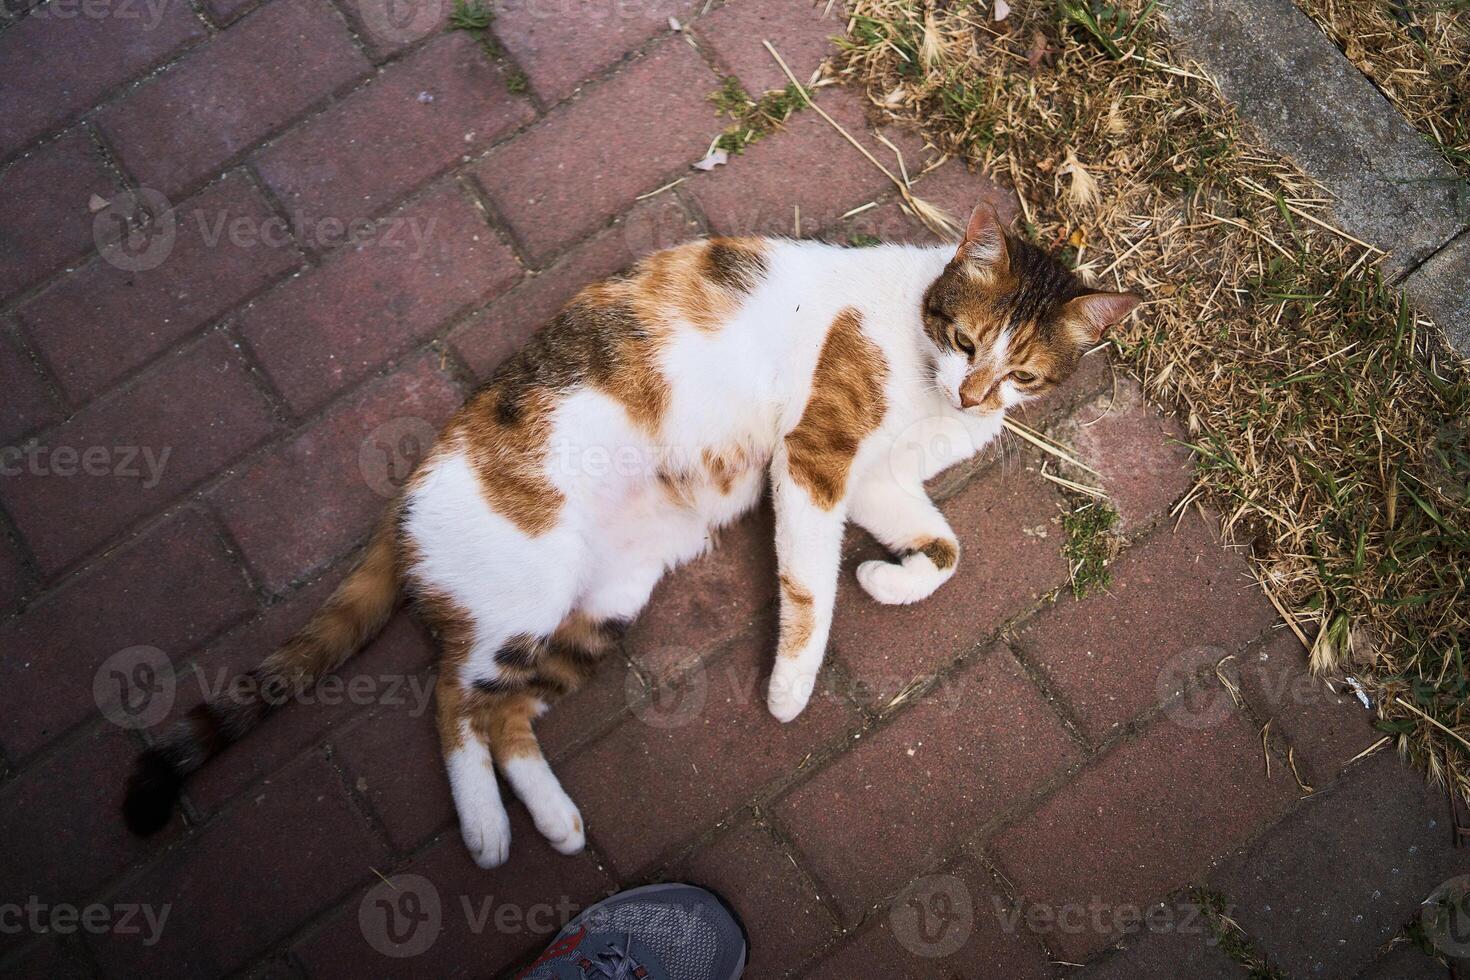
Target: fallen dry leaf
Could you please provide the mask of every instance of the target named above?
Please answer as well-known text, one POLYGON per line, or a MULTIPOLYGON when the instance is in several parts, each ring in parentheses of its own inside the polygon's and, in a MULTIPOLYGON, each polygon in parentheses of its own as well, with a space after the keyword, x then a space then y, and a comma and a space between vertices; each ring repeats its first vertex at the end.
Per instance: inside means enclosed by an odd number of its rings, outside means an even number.
POLYGON ((1032 45, 1028 51, 1027 58, 1028 63, 1032 69, 1037 69, 1053 53, 1053 49, 1049 46, 1045 33, 1036 28, 1032 35, 1032 45))
POLYGON ((709 171, 717 166, 726 164, 728 161, 728 153, 723 149, 716 149, 713 150, 702 159, 691 165, 696 169, 703 171, 709 171))

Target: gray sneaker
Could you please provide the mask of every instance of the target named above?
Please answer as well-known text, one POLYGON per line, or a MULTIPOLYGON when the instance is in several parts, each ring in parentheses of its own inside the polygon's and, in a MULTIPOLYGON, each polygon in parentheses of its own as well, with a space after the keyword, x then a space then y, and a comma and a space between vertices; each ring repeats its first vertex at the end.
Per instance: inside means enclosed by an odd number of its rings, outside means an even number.
POLYGON ((619 893, 592 905, 566 925, 539 959, 518 976, 518 980, 737 980, 744 972, 748 947, 743 926, 728 906, 712 892, 687 884, 672 883, 643 886, 619 893))

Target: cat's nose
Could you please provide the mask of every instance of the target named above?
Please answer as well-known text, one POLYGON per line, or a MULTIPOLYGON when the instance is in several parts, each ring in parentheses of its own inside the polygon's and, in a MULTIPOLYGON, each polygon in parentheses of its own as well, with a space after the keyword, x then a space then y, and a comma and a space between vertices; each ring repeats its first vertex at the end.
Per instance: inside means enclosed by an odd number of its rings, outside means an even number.
POLYGON ((962 409, 967 409, 975 407, 981 404, 983 399, 975 397, 970 391, 962 389, 960 393, 960 400, 962 409))

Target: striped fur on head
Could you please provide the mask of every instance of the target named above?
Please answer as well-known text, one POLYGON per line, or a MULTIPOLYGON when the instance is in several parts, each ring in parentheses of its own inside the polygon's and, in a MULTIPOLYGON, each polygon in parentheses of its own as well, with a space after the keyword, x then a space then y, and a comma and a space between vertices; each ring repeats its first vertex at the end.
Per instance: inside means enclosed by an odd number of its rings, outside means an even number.
POLYGON ((960 392, 967 406, 990 411, 1002 408, 1001 382, 1008 382, 1025 400, 1043 394, 1072 375, 1082 354, 1099 341, 1106 328, 1126 315, 1140 301, 1133 295, 1093 290, 1055 257, 1006 231, 987 205, 980 206, 972 216, 964 238, 944 272, 926 291, 921 313, 926 334, 939 352, 964 356, 972 363, 960 392), (988 352, 1004 351, 998 362, 989 359, 988 352))

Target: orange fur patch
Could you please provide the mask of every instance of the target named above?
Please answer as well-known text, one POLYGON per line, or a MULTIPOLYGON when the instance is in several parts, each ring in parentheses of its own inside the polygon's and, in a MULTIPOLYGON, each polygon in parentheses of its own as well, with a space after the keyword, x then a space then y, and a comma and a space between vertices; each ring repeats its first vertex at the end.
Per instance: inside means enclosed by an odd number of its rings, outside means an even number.
POLYGON ((777 656, 795 656, 809 641, 815 628, 815 622, 813 609, 814 599, 810 591, 784 574, 780 574, 779 579, 781 589, 780 634, 777 656))
POLYGON ((850 466, 863 439, 878 427, 886 409, 883 387, 889 370, 881 349, 861 332, 861 314, 850 306, 839 313, 829 330, 814 371, 811 393, 799 423, 785 438, 793 478, 823 509, 831 509, 843 498, 850 466))
MULTIPOLYGON (((757 239, 716 239, 677 246, 646 257, 626 277, 610 279, 584 287, 523 349, 508 359, 451 423, 446 432, 470 453, 491 507, 513 521, 525 534, 535 537, 554 526, 564 499, 545 475, 545 460, 554 412, 564 392, 586 385, 602 392, 622 406, 633 423, 652 438, 658 436, 670 398, 670 387, 659 365, 662 346, 682 321, 704 330, 717 329, 735 315, 744 296, 765 273, 765 246, 757 239)), ((659 475, 673 498, 687 498, 680 473, 659 475)))
POLYGON ((928 557, 938 570, 945 570, 954 566, 958 556, 958 547, 956 543, 950 540, 941 538, 931 538, 917 544, 913 550, 928 557))
POLYGON ((524 533, 532 538, 554 528, 565 497, 547 477, 545 468, 555 400, 551 392, 537 389, 521 394, 513 417, 507 419, 509 402, 516 394, 507 387, 492 384, 476 393, 450 424, 450 447, 462 446, 477 474, 487 503, 494 511, 508 518, 524 533))

